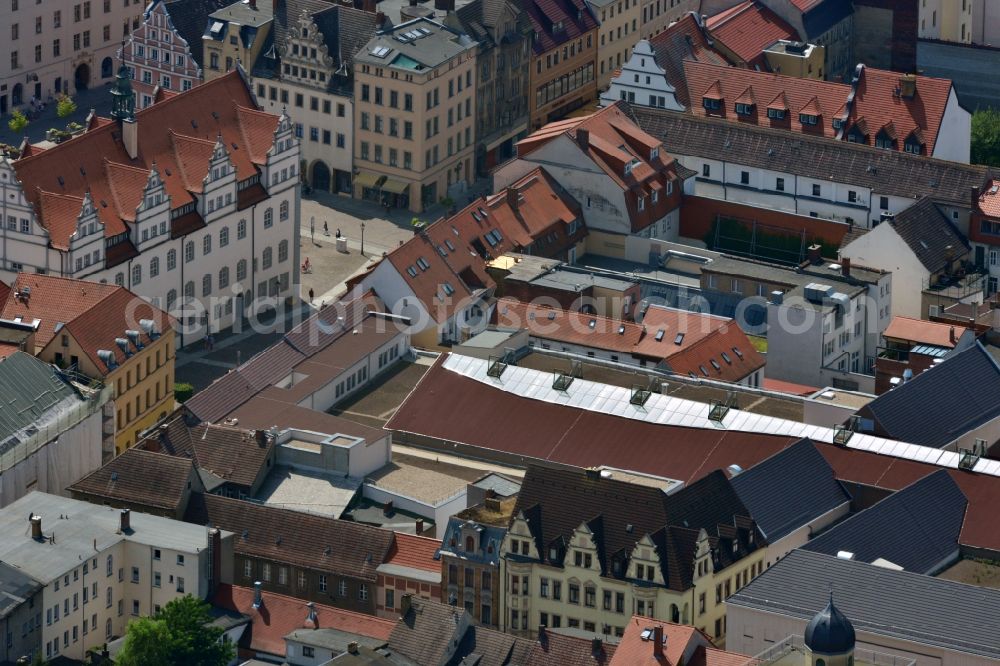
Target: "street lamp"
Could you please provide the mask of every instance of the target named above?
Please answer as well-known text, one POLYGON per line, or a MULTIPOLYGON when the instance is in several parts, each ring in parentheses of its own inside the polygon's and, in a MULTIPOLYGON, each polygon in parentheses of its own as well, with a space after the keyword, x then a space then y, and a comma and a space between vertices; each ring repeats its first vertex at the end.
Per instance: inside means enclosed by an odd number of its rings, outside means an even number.
POLYGON ((365 224, 363 221, 360 223, 361 237, 361 252, 362 256, 365 256, 364 245, 364 238, 365 224))

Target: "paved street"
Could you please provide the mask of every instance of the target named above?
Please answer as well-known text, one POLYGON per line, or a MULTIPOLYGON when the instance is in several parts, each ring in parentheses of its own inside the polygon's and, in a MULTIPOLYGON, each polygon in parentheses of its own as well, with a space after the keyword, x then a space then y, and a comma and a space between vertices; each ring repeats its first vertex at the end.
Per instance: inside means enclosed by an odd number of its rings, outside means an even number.
MULTIPOLYGON (((106 117, 110 114, 111 105, 110 84, 99 85, 84 91, 73 94, 72 96, 77 105, 77 112, 68 118, 58 118, 55 103, 49 103, 44 111, 35 119, 31 120, 23 134, 16 134, 8 128, 9 114, 0 117, 0 142, 15 146, 19 145, 24 135, 28 136, 30 142, 36 143, 45 139, 45 134, 48 129, 65 129, 67 124, 73 121, 83 124, 91 109, 95 109, 98 115, 106 117)), ((23 108, 27 110, 31 92, 27 91, 23 108)))

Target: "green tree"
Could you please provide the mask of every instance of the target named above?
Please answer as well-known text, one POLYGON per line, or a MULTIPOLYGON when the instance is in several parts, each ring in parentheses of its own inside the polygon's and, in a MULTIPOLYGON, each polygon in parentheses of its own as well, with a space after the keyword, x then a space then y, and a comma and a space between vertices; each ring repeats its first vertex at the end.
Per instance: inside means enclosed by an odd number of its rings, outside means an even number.
POLYGON ((15 133, 19 134, 23 132, 27 126, 29 121, 22 111, 18 110, 14 110, 8 122, 8 128, 15 133))
POLYGON ((994 166, 1000 166, 1000 111, 990 108, 977 111, 972 115, 971 134, 971 161, 975 164, 982 164, 994 166))
POLYGON ((169 601, 157 616, 138 619, 129 624, 123 646, 116 658, 117 666, 223 666, 235 657, 235 648, 231 643, 219 641, 224 631, 219 627, 210 625, 211 618, 208 604, 190 595, 169 601))
POLYGON ((57 113, 58 117, 63 118, 70 116, 77 111, 77 106, 74 100, 69 95, 65 95, 60 96, 57 103, 57 113))

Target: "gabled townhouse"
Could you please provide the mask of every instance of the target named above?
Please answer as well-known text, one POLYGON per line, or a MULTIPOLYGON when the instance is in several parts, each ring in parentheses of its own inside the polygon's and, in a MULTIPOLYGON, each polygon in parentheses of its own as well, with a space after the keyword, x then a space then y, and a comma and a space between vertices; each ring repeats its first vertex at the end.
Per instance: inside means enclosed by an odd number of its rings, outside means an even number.
POLYGON ((273 44, 274 12, 279 3, 253 0, 238 0, 216 10, 206 17, 202 38, 203 58, 203 78, 209 81, 241 67, 247 71, 251 71, 259 57, 273 44))
POLYGON ((202 34, 209 14, 229 4, 228 0, 154 0, 145 9, 140 26, 129 34, 118 56, 130 70, 136 95, 136 109, 143 109, 157 101, 158 94, 167 91, 186 91, 202 82, 202 34))
POLYGON ((929 195, 960 231, 969 225, 971 188, 982 184, 986 167, 924 157, 897 150, 886 150, 799 133, 792 136, 785 130, 637 106, 631 110, 640 128, 664 141, 664 148, 685 167, 699 174, 688 181, 685 193, 830 220, 868 229, 880 223, 884 213, 895 215, 929 195))
POLYGON ((276 4, 274 20, 273 45, 265 50, 257 60, 252 72, 258 102, 265 111, 277 114, 288 111, 301 146, 301 159, 305 163, 303 178, 314 190, 351 194, 354 147, 353 57, 374 34, 377 27, 375 14, 345 6, 324 2, 294 1, 276 4))
POLYGON ((972 464, 1000 439, 1000 406, 990 397, 1000 386, 1000 365, 979 341, 962 348, 957 348, 944 356, 943 362, 884 393, 857 411, 858 431, 899 439, 929 447, 963 453, 972 452, 967 464, 972 464))
POLYGON ((354 284, 362 290, 372 290, 395 314, 409 319, 414 345, 434 345, 442 341, 458 341, 482 330, 488 324, 492 298, 496 285, 486 270, 487 261, 512 250, 527 251, 545 256, 574 260, 587 230, 583 223, 579 204, 545 169, 535 168, 506 186, 498 194, 478 199, 451 217, 421 228, 414 237, 389 253, 354 284))
POLYGON ((943 361, 957 347, 964 348, 972 344, 976 337, 974 329, 968 326, 968 320, 958 321, 930 321, 900 316, 895 316, 883 333, 883 340, 875 364, 875 394, 880 395, 943 361))
POLYGON ((613 478, 613 473, 592 469, 558 469, 529 465, 502 551, 505 592, 501 628, 522 636, 536 636, 540 627, 553 628, 565 627, 621 636, 633 613, 695 626, 720 640, 725 636, 722 582, 731 578, 737 590, 764 570, 764 542, 758 528, 722 471, 716 471, 672 493, 661 485, 631 483, 613 478))
POLYGON ((485 177, 497 165, 506 161, 515 154, 514 143, 527 134, 530 116, 530 101, 528 96, 533 37, 532 24, 527 12, 517 3, 510 0, 474 0, 456 10, 455 16, 465 33, 478 42, 476 89, 476 173, 485 177))
POLYGON ((421 17, 395 25, 385 22, 354 56, 354 103, 357 125, 354 137, 354 197, 418 213, 442 200, 464 196, 466 187, 475 180, 474 160, 475 156, 478 97, 476 83, 478 46, 474 40, 457 29, 429 18, 421 17))
POLYGON ((639 316, 641 323, 615 318, 602 317, 594 313, 563 310, 547 304, 527 303, 503 297, 497 303, 492 322, 500 329, 523 329, 528 331, 530 343, 537 347, 629 365, 662 369, 678 374, 760 387, 763 378, 765 359, 752 345, 746 335, 732 319, 651 305, 639 316))
POLYGON ((600 231, 620 237, 635 235, 645 238, 672 239, 677 237, 681 194, 685 179, 692 173, 680 167, 677 160, 663 150, 661 141, 639 128, 630 116, 626 104, 616 103, 589 116, 551 123, 517 144, 517 159, 499 167, 494 173, 495 187, 505 187, 542 165, 582 206, 590 233, 600 231))
POLYGON ((375 595, 376 601, 376 614, 382 617, 393 619, 398 618, 403 596, 407 595, 439 602, 443 601, 442 569, 437 553, 440 543, 437 539, 395 531, 392 544, 384 562, 377 567, 377 574, 375 595))
POLYGON ((210 596, 220 584, 232 582, 233 534, 216 528, 208 529, 160 516, 122 510, 34 491, 0 511, 0 521, 7 536, 0 547, 2 560, 43 585, 35 609, 35 630, 40 633, 38 655, 49 661, 60 657, 82 661, 94 643, 102 644, 125 634, 128 623, 136 618, 154 615, 171 600, 188 594, 203 598, 210 596))
POLYGON ((92 116, 88 131, 45 151, 29 150, 21 159, 0 161, 0 187, 6 204, 1 275, 32 271, 117 284, 167 311, 184 308, 175 314, 180 324, 178 347, 229 326, 259 298, 274 302, 296 294, 298 279, 298 144, 290 119, 260 112, 243 74, 236 71, 135 113, 129 72, 123 65, 111 94, 115 99, 111 120, 92 116))
POLYGON ((504 593, 504 582, 501 575, 501 549, 517 498, 486 497, 482 503, 472 506, 450 517, 438 550, 442 575, 442 589, 447 603, 464 608, 475 623, 496 628, 500 623, 499 611, 502 605, 501 597, 504 593))
POLYGON ((175 331, 169 315, 120 286, 35 274, 19 274, 6 301, 0 301, 0 328, 9 320, 32 321, 35 328, 33 338, 34 348, 25 350, 46 362, 67 370, 75 377, 83 381, 92 380, 112 387, 116 408, 108 423, 114 434, 114 449, 105 452, 106 457, 117 455, 137 442, 140 434, 174 409, 174 390, 175 331))
POLYGON ((839 256, 860 265, 882 268, 893 273, 893 314, 915 318, 927 318, 935 313, 924 294, 927 289, 953 279, 960 273, 965 273, 965 266, 972 264, 973 257, 969 242, 941 207, 929 197, 925 197, 897 214, 884 215, 881 223, 867 231, 860 229, 841 246, 839 256))
POLYGON ((972 214, 968 228, 968 240, 971 246, 976 266, 988 270, 988 294, 995 294, 1000 288, 1000 181, 989 178, 983 185, 978 185, 971 191, 972 205, 972 214))
POLYGON ((523 6, 530 20, 534 33, 527 91, 530 109, 530 128, 535 130, 550 122, 560 119, 597 97, 597 67, 599 23, 591 7, 583 0, 558 0, 554 2, 541 2, 537 0, 528 0, 523 6))
POLYGON ((709 636, 693 627, 664 622, 653 618, 635 615, 627 625, 611 659, 610 666, 746 666, 754 662, 751 658, 715 648, 709 636))

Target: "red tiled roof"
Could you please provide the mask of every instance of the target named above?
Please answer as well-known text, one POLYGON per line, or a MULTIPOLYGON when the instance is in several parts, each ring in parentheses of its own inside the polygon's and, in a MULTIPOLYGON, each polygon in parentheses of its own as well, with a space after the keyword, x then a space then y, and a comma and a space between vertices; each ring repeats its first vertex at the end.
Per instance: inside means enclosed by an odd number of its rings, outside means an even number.
POLYGON ((642 336, 642 327, 634 323, 605 317, 523 302, 510 298, 502 298, 497 303, 494 314, 494 322, 498 327, 527 329, 535 337, 547 339, 625 354, 633 354, 642 336))
MULTIPOLYGON (((684 62, 689 60, 727 66, 730 64, 739 65, 744 63, 730 63, 725 56, 715 49, 693 12, 688 12, 662 32, 649 40, 655 56, 656 63, 666 71, 666 80, 675 86, 678 101, 689 107, 688 87, 684 84, 685 78, 684 62)), ((700 98, 695 102, 700 105, 700 98)))
POLYGON ((248 616, 251 621, 250 650, 284 658, 286 651, 284 637, 297 629, 333 629, 374 639, 387 641, 395 623, 390 620, 318 604, 314 608, 319 620, 315 625, 305 622, 309 611, 305 601, 269 592, 262 592, 263 604, 259 609, 253 608, 254 591, 250 588, 221 584, 211 601, 216 606, 248 616))
POLYGON ((278 117, 255 110, 252 95, 238 72, 232 72, 176 96, 168 96, 162 101, 136 113, 139 147, 137 159, 131 159, 125 150, 118 124, 113 122, 92 122, 88 131, 50 149, 15 161, 14 168, 28 198, 34 206, 42 224, 48 229, 53 247, 66 248, 76 228, 79 206, 74 205, 89 191, 107 237, 126 232, 126 222, 134 219, 134 209, 141 196, 149 172, 155 163, 175 209, 193 201, 191 193, 200 191, 202 179, 208 168, 207 153, 220 135, 241 180, 257 174, 257 166, 264 163, 278 121, 278 117))
MULTIPOLYGON (((39 319, 40 325, 35 337, 35 345, 40 350, 55 336, 55 327, 60 323, 64 324, 83 314, 121 288, 113 285, 46 275, 22 273, 17 276, 6 298, 0 302, 0 318, 9 319, 20 317, 26 320, 39 319), (25 287, 29 288, 30 296, 24 300, 15 298, 15 293, 21 292, 25 287)), ((123 335, 124 329, 116 334, 123 335)))
POLYGON ((11 343, 0 343, 0 359, 5 358, 21 350, 19 345, 11 343))
POLYGON ((880 129, 897 139, 897 149, 903 150, 906 139, 913 134, 925 143, 925 154, 931 155, 952 87, 950 80, 918 76, 915 96, 907 98, 894 94, 899 85, 899 73, 866 67, 862 69, 849 114, 847 104, 852 88, 851 84, 795 77, 690 60, 683 61, 683 70, 692 113, 703 116, 721 117, 730 120, 845 140, 852 129, 856 127, 864 139, 857 142, 873 145, 880 129), (745 93, 751 85, 758 102, 767 104, 764 108, 754 108, 749 116, 736 115, 734 106, 745 93), (721 109, 708 112, 701 103, 702 98, 722 99, 721 109), (818 125, 801 125, 798 114, 819 115, 818 125), (784 120, 768 118, 767 108, 788 109, 784 120), (846 116, 842 130, 834 129, 832 120, 846 116))
POLYGON ((661 142, 642 130, 631 118, 624 103, 617 102, 586 117, 551 123, 516 144, 518 156, 523 157, 558 136, 566 135, 625 192, 625 199, 633 231, 639 231, 665 216, 675 205, 671 196, 661 196, 654 205, 650 196, 654 189, 661 190, 677 179, 675 159, 662 150, 661 142), (640 195, 648 200, 642 211, 637 207, 640 195), (584 144, 581 132, 586 132, 587 140, 584 144), (626 164, 633 164, 627 174, 625 168, 626 164), (657 149, 657 157, 652 157, 652 149, 657 149))
POLYGON ((485 288, 492 288, 495 283, 486 271, 485 258, 527 248, 536 240, 555 232, 557 241, 553 246, 558 252, 586 232, 582 227, 570 237, 569 224, 581 219, 579 204, 554 181, 543 168, 538 168, 528 173, 502 192, 487 198, 479 198, 449 218, 438 220, 389 253, 386 258, 436 322, 446 321, 464 303, 485 288), (510 205, 516 197, 516 209, 510 205), (494 231, 501 235, 497 241, 494 231))
POLYGON ((780 40, 798 40, 798 35, 794 28, 765 6, 751 0, 746 1, 709 18, 706 25, 712 37, 749 64, 762 58, 762 51, 780 40))
MULTIPOLYGON (((526 462, 539 459, 583 468, 611 464, 621 467, 623 459, 636 471, 682 480, 688 484, 733 463, 747 469, 796 441, 793 437, 660 425, 523 398, 442 368, 444 356, 429 370, 386 425, 388 430, 425 436, 517 456, 526 462)), ((941 468, 934 465, 822 443, 816 443, 840 480, 897 490, 941 468)), ((970 501, 960 539, 962 545, 1000 551, 1000 530, 995 530, 995 512, 1000 503, 1000 477, 952 469, 948 471, 970 501)))
POLYGON ((883 334, 884 338, 948 348, 954 348, 957 340, 965 330, 961 327, 957 328, 953 325, 901 316, 895 316, 883 334))
POLYGON ((662 356, 672 371, 682 374, 690 374, 725 381, 736 382, 765 366, 765 359, 752 345, 746 335, 732 320, 721 317, 656 306, 650 306, 643 317, 642 323, 646 333, 637 348, 638 354, 662 356), (663 333, 660 341, 655 340, 661 329, 663 333))
POLYGON ((752 657, 707 646, 699 646, 696 650, 688 666, 747 666, 753 663, 758 663, 752 657))
POLYGON ((441 561, 435 558, 435 554, 441 543, 439 539, 417 536, 399 532, 395 532, 395 539, 387 557, 386 563, 437 573, 441 573, 441 561))
POLYGON ((707 636, 692 626, 675 624, 635 614, 627 624, 623 635, 620 640, 610 666, 682 666, 685 662, 684 657, 691 654, 698 645, 711 644, 707 636), (654 658, 654 642, 651 636, 643 639, 643 631, 660 627, 666 640, 663 650, 665 661, 654 658))
POLYGON ((0 279, 0 303, 5 303, 10 292, 10 287, 0 279))
POLYGON ((994 218, 1000 218, 1000 180, 990 180, 983 189, 979 199, 979 210, 985 215, 994 218))
POLYGON ((564 43, 576 40, 588 32, 598 28, 598 22, 587 5, 583 0, 530 0, 522 5, 530 19, 534 30, 533 50, 537 54, 544 53, 564 43), (552 26, 557 23, 562 23, 563 29, 557 33, 552 30, 552 26))

